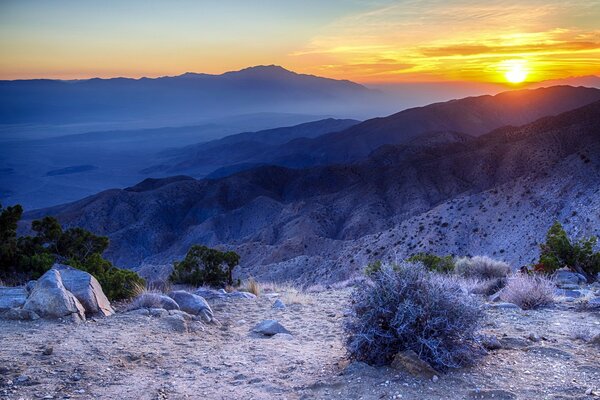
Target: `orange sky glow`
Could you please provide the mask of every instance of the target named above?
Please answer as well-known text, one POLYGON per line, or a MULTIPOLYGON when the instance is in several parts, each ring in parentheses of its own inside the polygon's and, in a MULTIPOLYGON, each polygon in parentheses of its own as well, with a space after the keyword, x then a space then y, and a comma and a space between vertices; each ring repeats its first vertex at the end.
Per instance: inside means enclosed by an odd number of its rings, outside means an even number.
POLYGON ((247 2, 230 2, 226 5, 208 5, 204 2, 178 2, 179 7, 164 8, 167 2, 105 2, 110 5, 95 11, 75 2, 59 1, 49 8, 48 3, 27 0, 3 2, 0 6, 0 79, 38 78, 43 77, 68 79, 93 77, 177 75, 187 71, 217 73, 259 64, 278 64, 294 71, 366 83, 444 81, 506 82, 516 64, 524 80, 531 82, 600 73, 600 0, 546 1, 444 1, 440 0, 368 1, 363 2, 335 0, 325 6, 323 2, 307 1, 303 8, 296 8, 286 1, 251 7, 247 2))

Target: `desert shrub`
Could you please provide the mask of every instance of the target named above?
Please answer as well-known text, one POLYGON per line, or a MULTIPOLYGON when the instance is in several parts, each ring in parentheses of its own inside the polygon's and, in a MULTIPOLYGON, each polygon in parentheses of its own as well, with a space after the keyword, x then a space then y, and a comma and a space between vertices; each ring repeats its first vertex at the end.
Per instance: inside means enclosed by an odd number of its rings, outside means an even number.
POLYGON ((365 267, 364 272, 365 275, 370 276, 380 271, 382 267, 382 263, 380 260, 376 260, 371 262, 365 267))
POLYGON ((555 286, 552 281, 545 277, 540 275, 531 275, 518 273, 508 279, 508 282, 502 291, 500 296, 503 301, 513 303, 526 310, 530 309, 534 309, 550 305, 554 302, 555 294, 555 286))
POLYGON ((422 263, 428 270, 436 272, 448 273, 453 271, 455 267, 454 260, 452 256, 439 256, 434 254, 428 253, 418 253, 406 259, 409 263, 422 263))
POLYGON ((135 296, 138 292, 140 286, 145 287, 145 281, 135 271, 120 269, 115 267, 108 261, 102 258, 99 254, 95 253, 82 262, 82 261, 75 259, 68 260, 68 264, 73 267, 89 273, 95 277, 102 287, 103 291, 107 297, 111 301, 128 299, 135 296))
POLYGON ((469 293, 481 295, 489 296, 497 292, 503 288, 506 284, 506 278, 484 279, 466 278, 459 276, 456 277, 460 280, 461 284, 469 293))
POLYGON ((233 285, 233 270, 239 263, 240 256, 234 252, 223 252, 216 249, 211 249, 206 246, 194 245, 189 250, 184 260, 174 263, 174 270, 169 279, 176 283, 190 284, 196 286, 206 285, 213 286, 218 286, 233 285))
POLYGON ((486 256, 477 256, 473 257, 462 257, 455 260, 455 271, 457 274, 467 278, 472 278, 484 280, 501 278, 505 278, 510 273, 511 269, 509 265, 503 261, 495 260, 486 256))
POLYGON ((562 267, 566 267, 585 276, 590 281, 595 280, 596 274, 600 273, 600 252, 594 252, 594 248, 598 242, 596 237, 585 238, 575 241, 570 239, 560 223, 557 220, 550 228, 547 233, 545 243, 540 245, 540 257, 535 269, 540 272, 551 273, 562 267))
POLYGON ((345 343, 350 356, 354 359, 376 365, 388 364, 399 351, 412 350, 423 360, 440 370, 458 367, 472 363, 479 352, 476 337, 476 330, 480 325, 483 315, 479 302, 463 290, 455 277, 432 274, 419 265, 411 264, 402 264, 392 268, 386 266, 372 275, 371 279, 360 282, 358 287, 354 290, 352 300, 352 312, 347 319, 344 327, 346 336, 345 343))

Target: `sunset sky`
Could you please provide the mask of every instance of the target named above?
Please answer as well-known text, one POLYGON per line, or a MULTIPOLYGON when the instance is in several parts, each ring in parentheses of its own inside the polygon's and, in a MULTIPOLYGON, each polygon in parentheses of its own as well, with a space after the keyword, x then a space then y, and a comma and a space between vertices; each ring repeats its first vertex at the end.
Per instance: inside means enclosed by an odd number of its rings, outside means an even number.
POLYGON ((502 82, 509 76, 520 76, 529 82, 600 73, 600 0, 536 0, 504 1, 438 0, 412 1, 305 0, 301 1, 278 0, 166 1, 138 0, 70 1, 0 0, 0 79, 38 78, 43 77, 69 79, 74 78, 126 76, 130 77, 176 75, 187 71, 217 73, 262 64, 278 64, 294 71, 362 82, 449 81, 502 82))

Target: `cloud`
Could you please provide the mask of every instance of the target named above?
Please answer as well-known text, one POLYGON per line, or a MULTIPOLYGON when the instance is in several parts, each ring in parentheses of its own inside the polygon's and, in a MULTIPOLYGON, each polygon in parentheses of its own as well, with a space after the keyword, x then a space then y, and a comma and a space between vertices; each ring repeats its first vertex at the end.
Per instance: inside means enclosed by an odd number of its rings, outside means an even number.
POLYGON ((566 2, 557 0, 501 1, 482 2, 470 0, 449 1, 435 0, 406 0, 383 5, 365 12, 347 16, 334 22, 316 35, 303 48, 291 53, 290 57, 299 63, 313 64, 316 70, 328 69, 350 74, 349 78, 364 81, 374 80, 465 79, 483 81, 495 81, 504 79, 497 66, 508 58, 526 59, 532 71, 530 78, 538 80, 560 78, 561 71, 551 65, 559 65, 563 70, 562 75, 600 73, 600 34, 594 21, 600 20, 600 7, 591 7, 589 1, 577 0, 566 2))

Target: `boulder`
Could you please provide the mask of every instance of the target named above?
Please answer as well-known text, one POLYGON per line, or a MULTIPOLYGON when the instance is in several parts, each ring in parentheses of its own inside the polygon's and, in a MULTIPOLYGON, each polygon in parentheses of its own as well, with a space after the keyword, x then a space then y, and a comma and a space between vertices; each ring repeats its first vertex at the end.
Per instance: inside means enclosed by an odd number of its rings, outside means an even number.
POLYGON ((70 318, 75 322, 85 321, 85 309, 73 294, 67 290, 63 284, 59 271, 52 269, 44 274, 37 282, 33 290, 23 306, 23 309, 32 311, 44 318, 70 318))
POLYGON ((33 321, 40 318, 38 314, 33 311, 19 308, 14 308, 1 313, 0 314, 0 318, 8 320, 33 321))
POLYGON ((214 316, 213 312, 209 305, 203 297, 182 290, 170 292, 169 296, 178 304, 180 309, 188 314, 197 315, 202 317, 209 322, 213 320, 214 316))
POLYGON ((414 376, 424 378, 431 379, 439 374, 437 372, 428 362, 421 360, 415 352, 411 350, 406 350, 396 354, 391 364, 392 367, 400 370, 404 370, 414 376))
POLYGON ((555 272, 553 276, 553 280, 558 286, 562 287, 565 285, 577 285, 584 284, 588 281, 583 275, 564 269, 560 269, 555 272))
POLYGON ((286 306, 281 299, 276 299, 273 304, 272 307, 273 309, 277 309, 282 310, 286 308, 286 306))
POLYGON ((481 336, 480 342, 483 347, 488 350, 497 350, 502 348, 502 345, 496 336, 490 335, 486 335, 482 337, 481 336))
POLYGON ((180 310, 179 305, 171 298, 165 295, 158 293, 147 292, 140 295, 134 299, 130 308, 132 309, 149 308, 161 308, 167 310, 180 310))
POLYGON ((227 298, 227 293, 223 291, 223 292, 210 289, 202 288, 198 288, 194 293, 199 296, 207 300, 213 300, 217 299, 222 300, 227 298))
POLYGON ((25 287, 0 287, 0 310, 7 310, 21 307, 25 304, 27 297, 29 293, 25 287))
POLYGON ((578 298, 585 296, 578 290, 560 289, 556 289, 555 292, 555 296, 561 297, 578 298))
POLYGON ((255 326, 252 330, 253 332, 267 336, 273 336, 280 333, 291 334, 291 332, 281 325, 278 321, 274 320, 264 320, 255 326))
POLYGON ((86 314, 91 315, 96 315, 109 316, 115 313, 108 299, 105 295, 99 282, 89 273, 65 265, 55 264, 52 268, 59 271, 65 288, 73 294, 85 308, 86 314))

